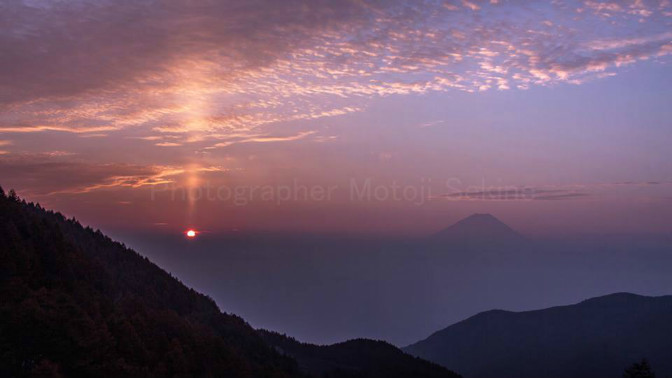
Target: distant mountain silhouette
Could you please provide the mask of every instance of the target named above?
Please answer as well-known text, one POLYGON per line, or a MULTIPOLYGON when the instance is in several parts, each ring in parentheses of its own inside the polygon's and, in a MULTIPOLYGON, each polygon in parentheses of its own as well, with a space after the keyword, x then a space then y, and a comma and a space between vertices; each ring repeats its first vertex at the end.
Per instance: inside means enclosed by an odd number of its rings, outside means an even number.
POLYGON ((474 214, 461 220, 449 227, 431 236, 430 239, 436 242, 443 242, 462 243, 468 242, 501 243, 520 242, 525 239, 519 234, 491 214, 474 214))
POLYGON ((374 377, 397 378, 419 378, 444 377, 459 378, 458 374, 452 372, 443 367, 407 354, 387 342, 362 339, 358 339, 326 346, 320 346, 299 342, 292 338, 278 333, 266 331, 260 331, 261 335, 281 353, 296 359, 302 370, 315 376, 332 377, 356 377, 361 378, 374 377))
POLYGON ((412 354, 454 369, 468 377, 509 378, 531 378, 535 377, 558 378, 593 378, 621 376, 625 367, 644 358, 648 359, 657 375, 663 377, 672 375, 672 296, 648 297, 624 293, 620 293, 587 300, 575 305, 556 307, 537 311, 515 312, 496 310, 481 313, 435 333, 428 338, 402 349, 412 354))
MULTIPOLYGON (((75 220, 19 199, 13 191, 7 195, 0 189, 0 377, 267 377, 309 377, 292 357, 277 352, 269 342, 239 317, 221 312, 213 300, 187 287, 144 257, 90 228, 84 228, 75 220)), ((359 340, 347 343, 343 354, 332 355, 329 348, 323 358, 342 368, 344 373, 330 376, 383 378, 399 367, 424 374, 417 376, 455 378, 454 374, 444 368, 410 356, 389 345, 383 347, 375 342, 359 340), (361 366, 370 357, 375 358, 371 365, 361 366)))

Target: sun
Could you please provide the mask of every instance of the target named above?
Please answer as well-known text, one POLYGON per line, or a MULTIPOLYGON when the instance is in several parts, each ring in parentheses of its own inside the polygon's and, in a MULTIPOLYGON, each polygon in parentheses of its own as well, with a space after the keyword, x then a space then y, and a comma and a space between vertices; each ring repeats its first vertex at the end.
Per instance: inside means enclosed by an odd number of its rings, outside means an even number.
POLYGON ((195 238, 197 234, 196 230, 190 229, 185 232, 187 233, 185 233, 188 238, 195 238))

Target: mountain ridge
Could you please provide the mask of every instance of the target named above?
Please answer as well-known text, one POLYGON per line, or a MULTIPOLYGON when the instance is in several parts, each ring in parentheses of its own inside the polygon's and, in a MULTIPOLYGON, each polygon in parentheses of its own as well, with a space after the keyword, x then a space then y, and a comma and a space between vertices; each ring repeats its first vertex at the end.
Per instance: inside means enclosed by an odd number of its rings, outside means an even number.
POLYGON ((672 334, 672 326, 668 323, 672 315, 672 295, 651 297, 629 293, 615 293, 599 297, 590 298, 574 304, 520 312, 500 310, 492 310, 480 313, 433 333, 429 337, 403 348, 406 352, 455 369, 470 377, 488 377, 492 378, 521 377, 577 378, 618 376, 626 366, 644 357, 650 360, 655 370, 665 376, 672 373, 672 364, 666 356, 672 349, 672 340, 668 340, 665 335, 672 334), (518 365, 519 361, 528 361, 518 365))
POLYGON ((315 345, 300 342, 291 337, 270 331, 259 330, 260 334, 281 353, 296 359, 303 371, 318 376, 338 377, 353 376, 361 378, 379 376, 387 378, 405 378, 409 377, 422 378, 449 376, 453 378, 459 378, 459 375, 436 364, 418 358, 405 353, 398 348, 384 341, 359 338, 328 345, 315 345))

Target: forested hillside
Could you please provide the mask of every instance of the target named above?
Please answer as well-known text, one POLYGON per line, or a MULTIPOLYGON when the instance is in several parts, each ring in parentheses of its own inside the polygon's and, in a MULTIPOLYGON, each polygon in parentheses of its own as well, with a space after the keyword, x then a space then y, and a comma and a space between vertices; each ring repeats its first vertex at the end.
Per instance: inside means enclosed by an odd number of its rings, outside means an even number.
POLYGON ((190 289, 142 256, 96 231, 81 226, 77 221, 21 200, 12 191, 7 196, 3 191, 0 195, 0 333, 0 376, 126 376, 149 377, 177 376, 278 377, 299 376, 294 361, 275 352, 239 317, 222 313, 211 299, 190 289))

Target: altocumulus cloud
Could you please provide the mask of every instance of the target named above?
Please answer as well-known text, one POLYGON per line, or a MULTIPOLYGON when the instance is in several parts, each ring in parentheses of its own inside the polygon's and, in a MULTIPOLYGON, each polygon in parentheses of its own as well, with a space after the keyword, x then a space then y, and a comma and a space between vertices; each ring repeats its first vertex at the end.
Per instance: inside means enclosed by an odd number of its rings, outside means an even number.
POLYGON ((650 59, 664 60, 672 51, 671 19, 672 6, 668 0, 576 1, 529 2, 521 1, 270 1, 240 1, 200 2, 181 0, 155 1, 118 0, 58 2, 38 0, 7 0, 0 5, 0 50, 4 53, 0 65, 0 133, 60 131, 86 134, 135 129, 134 135, 155 140, 178 139, 156 143, 159 147, 200 141, 213 148, 224 148, 232 144, 319 138, 319 133, 298 132, 301 137, 273 137, 271 130, 289 122, 337 116, 364 110, 368 99, 384 96, 455 90, 472 91, 523 89, 536 85, 577 84, 618 73, 619 67, 650 59))

